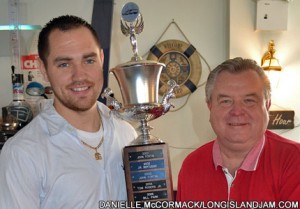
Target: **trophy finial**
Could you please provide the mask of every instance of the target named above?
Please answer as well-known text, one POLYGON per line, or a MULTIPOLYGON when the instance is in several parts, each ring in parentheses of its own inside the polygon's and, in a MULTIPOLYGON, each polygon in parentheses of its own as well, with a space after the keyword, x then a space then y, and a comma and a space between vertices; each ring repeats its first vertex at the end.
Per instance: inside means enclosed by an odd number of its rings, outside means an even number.
POLYGON ((141 14, 140 13, 139 8, 136 3, 130 2, 124 5, 122 9, 121 28, 122 33, 126 36, 130 36, 130 41, 134 55, 131 59, 133 61, 139 61, 143 59, 138 55, 137 40, 136 35, 134 34, 139 34, 143 31, 144 25, 143 19, 141 14))

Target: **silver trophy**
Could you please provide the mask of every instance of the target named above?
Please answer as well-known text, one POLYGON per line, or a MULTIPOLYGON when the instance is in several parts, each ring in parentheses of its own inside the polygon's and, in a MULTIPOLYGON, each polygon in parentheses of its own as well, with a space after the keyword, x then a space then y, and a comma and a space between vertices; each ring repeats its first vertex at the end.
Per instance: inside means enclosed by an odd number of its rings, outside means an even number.
POLYGON ((165 66, 165 64, 152 61, 145 61, 138 55, 138 51, 136 34, 140 34, 143 30, 144 24, 142 16, 137 5, 130 1, 129 3, 125 4, 122 10, 121 29, 122 33, 126 36, 129 36, 133 54, 131 61, 121 64, 110 70, 113 73, 117 80, 122 94, 123 104, 111 96, 113 93, 110 88, 106 88, 102 94, 102 98, 106 98, 108 106, 112 107, 112 113, 128 121, 141 123, 139 129, 141 133, 130 145, 142 145, 158 143, 163 143, 160 139, 150 134, 151 127, 149 126, 148 122, 159 117, 168 112, 171 106, 173 106, 169 101, 169 99, 175 97, 173 90, 179 86, 172 80, 168 81, 169 89, 162 98, 161 104, 158 100, 159 80, 161 72, 165 66))

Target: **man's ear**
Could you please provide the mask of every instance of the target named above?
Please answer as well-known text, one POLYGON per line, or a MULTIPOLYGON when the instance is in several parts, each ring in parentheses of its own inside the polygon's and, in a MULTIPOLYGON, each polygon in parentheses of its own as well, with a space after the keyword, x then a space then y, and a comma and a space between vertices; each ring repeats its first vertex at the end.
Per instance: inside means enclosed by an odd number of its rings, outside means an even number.
POLYGON ((104 57, 104 52, 102 48, 100 52, 100 58, 102 63, 102 67, 103 69, 104 57))
POLYGON ((47 73, 46 67, 43 61, 39 58, 39 60, 38 58, 40 71, 42 73, 43 77, 46 82, 50 82, 49 81, 47 73))
POLYGON ((271 105, 271 100, 272 99, 266 101, 266 109, 269 110, 271 105))
POLYGON ((211 101, 207 101, 206 103, 209 110, 211 110, 212 105, 211 101))

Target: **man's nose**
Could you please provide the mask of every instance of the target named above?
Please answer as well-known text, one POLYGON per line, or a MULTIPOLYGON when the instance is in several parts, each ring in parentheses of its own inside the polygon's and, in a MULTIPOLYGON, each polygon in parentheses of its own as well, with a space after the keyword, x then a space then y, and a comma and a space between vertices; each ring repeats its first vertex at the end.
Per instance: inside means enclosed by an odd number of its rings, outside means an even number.
POLYGON ((84 80, 86 77, 86 71, 84 67, 85 66, 83 66, 79 64, 75 64, 77 65, 73 65, 73 72, 72 76, 74 80, 84 80))
POLYGON ((230 109, 231 114, 235 115, 239 115, 244 113, 244 106, 242 102, 235 101, 232 106, 231 111, 230 109))

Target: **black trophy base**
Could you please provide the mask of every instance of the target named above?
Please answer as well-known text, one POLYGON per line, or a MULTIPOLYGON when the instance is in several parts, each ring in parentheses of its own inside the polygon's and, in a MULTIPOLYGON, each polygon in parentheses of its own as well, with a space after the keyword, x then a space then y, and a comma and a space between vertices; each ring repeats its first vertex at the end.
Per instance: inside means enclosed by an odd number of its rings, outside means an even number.
POLYGON ((168 145, 165 143, 158 143, 154 144, 140 145, 128 146, 124 147, 124 161, 126 181, 128 201, 132 202, 163 201, 173 201, 174 198, 173 193, 173 189, 168 145))

